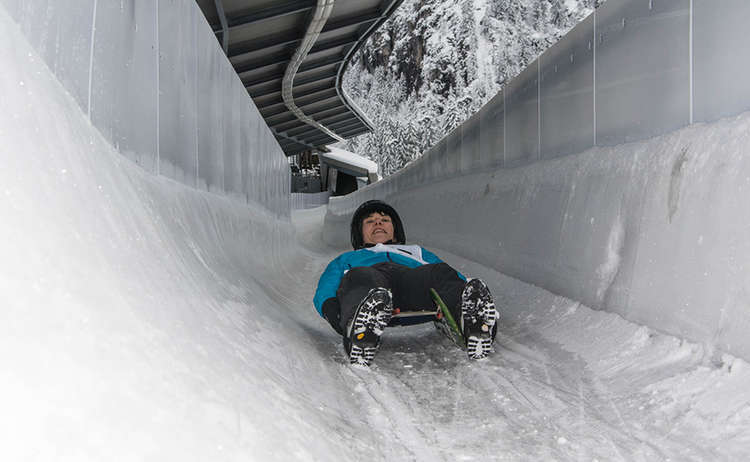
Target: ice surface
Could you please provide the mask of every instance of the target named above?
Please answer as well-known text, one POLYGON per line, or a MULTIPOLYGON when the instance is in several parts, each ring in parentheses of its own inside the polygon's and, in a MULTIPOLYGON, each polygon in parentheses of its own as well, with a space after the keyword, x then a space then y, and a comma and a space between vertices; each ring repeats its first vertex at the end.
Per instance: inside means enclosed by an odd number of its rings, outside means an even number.
POLYGON ((257 206, 243 204, 146 173, 107 145, 0 8, 0 218, 0 459, 5 460, 199 460, 504 460, 744 460, 750 454, 750 369, 745 362, 588 308, 434 248, 463 273, 486 279, 503 313, 495 355, 474 363, 429 325, 388 330, 372 369, 353 369, 346 364, 337 336, 316 314, 310 300, 320 270, 340 251, 321 244, 323 208, 296 212, 291 224, 257 206))

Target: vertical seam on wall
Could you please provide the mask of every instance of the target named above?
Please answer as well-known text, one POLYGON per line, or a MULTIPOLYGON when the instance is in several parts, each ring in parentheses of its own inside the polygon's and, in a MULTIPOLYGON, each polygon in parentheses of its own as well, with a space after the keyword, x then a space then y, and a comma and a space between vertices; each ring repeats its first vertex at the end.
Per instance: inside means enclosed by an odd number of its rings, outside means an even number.
MULTIPOLYGON (((503 150, 502 165, 504 169, 506 166, 507 138, 506 131, 507 110, 506 101, 506 88, 503 88, 503 150)), ((507 87, 507 85, 504 86, 507 87)))
POLYGON ((597 12, 595 8, 594 12, 593 27, 593 36, 592 40, 593 44, 593 58, 592 73, 593 77, 592 82, 593 88, 592 92, 593 98, 592 97, 593 105, 593 146, 597 146, 597 123, 596 100, 597 81, 596 70, 597 44, 597 12))
POLYGON ((542 57, 540 56, 537 61, 537 109, 538 139, 537 156, 537 160, 541 160, 541 131, 542 127, 541 114, 541 63, 542 57))
POLYGON ((154 2, 155 8, 156 44, 155 43, 156 51, 155 55, 156 59, 155 71, 156 83, 156 175, 160 175, 160 38, 159 15, 159 2, 154 2))
POLYGON ((91 122, 92 96, 93 68, 95 38, 96 32, 97 0, 94 1, 92 18, 91 41, 90 47, 89 64, 88 86, 87 103, 87 116, 91 122))
POLYGON ((694 5, 693 0, 690 0, 689 13, 689 93, 690 91, 689 100, 689 124, 693 124, 694 120, 694 47, 693 49, 694 32, 693 28, 694 22, 694 5))
MULTIPOLYGON (((199 53, 197 53, 198 49, 198 31, 197 26, 198 22, 195 18, 195 14, 193 9, 191 9, 191 20, 193 20, 193 30, 195 58, 194 65, 195 99, 195 128, 194 132, 195 152, 195 185, 196 189, 200 189, 199 153, 199 137, 198 133, 200 124, 198 119, 199 111, 198 105, 199 99, 199 84, 198 65, 199 53)), ((208 190, 208 181, 206 187, 208 190)))

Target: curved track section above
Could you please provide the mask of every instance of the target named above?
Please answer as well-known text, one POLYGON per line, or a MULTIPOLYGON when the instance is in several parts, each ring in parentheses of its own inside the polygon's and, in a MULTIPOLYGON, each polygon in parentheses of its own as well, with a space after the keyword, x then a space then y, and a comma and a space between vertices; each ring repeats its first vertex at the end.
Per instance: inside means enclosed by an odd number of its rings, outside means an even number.
POLYGON ((341 86, 342 76, 353 54, 377 27, 393 13, 402 0, 351 0, 334 2, 313 43, 308 43, 310 25, 321 19, 315 17, 318 2, 310 0, 294 0, 283 2, 271 2, 259 0, 196 0, 217 35, 237 73, 286 154, 290 155, 359 135, 373 128, 368 119, 345 94, 341 86), (285 78, 294 82, 283 97, 283 82, 285 78), (302 61, 295 60, 301 46, 308 49, 302 61), (288 73, 291 65, 294 72, 288 73))

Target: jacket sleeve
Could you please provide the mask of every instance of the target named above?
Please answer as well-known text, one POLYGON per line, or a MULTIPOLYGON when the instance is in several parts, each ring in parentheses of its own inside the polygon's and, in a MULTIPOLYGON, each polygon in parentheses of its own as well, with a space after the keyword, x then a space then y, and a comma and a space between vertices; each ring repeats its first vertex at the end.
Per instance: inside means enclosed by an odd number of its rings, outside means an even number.
MULTIPOLYGON (((432 264, 437 263, 445 263, 438 256, 426 249, 422 247, 422 259, 432 264)), ((453 268, 461 279, 465 281, 468 279, 457 270, 453 268)))
POLYGON ((329 263, 325 270, 320 277, 313 301, 315 307, 319 314, 323 317, 322 307, 324 302, 329 298, 336 297, 336 293, 344 274, 345 266, 342 260, 341 255, 329 263))

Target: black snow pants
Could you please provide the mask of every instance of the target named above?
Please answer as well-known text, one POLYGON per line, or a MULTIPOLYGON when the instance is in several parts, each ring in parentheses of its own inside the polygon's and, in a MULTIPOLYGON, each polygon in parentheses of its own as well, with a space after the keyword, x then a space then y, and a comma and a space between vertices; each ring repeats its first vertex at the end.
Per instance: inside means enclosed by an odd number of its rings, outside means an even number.
POLYGON ((427 264, 414 268, 390 262, 384 262, 368 267, 354 267, 344 275, 336 294, 341 306, 341 326, 343 333, 360 303, 371 289, 379 287, 390 289, 392 294, 393 307, 402 311, 432 310, 435 306, 429 292, 429 288, 434 288, 450 310, 455 319, 460 319, 460 299, 465 283, 454 269, 445 263, 427 264))

